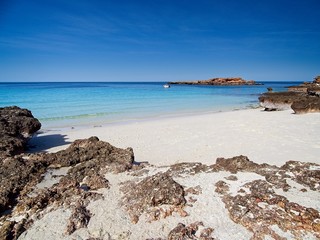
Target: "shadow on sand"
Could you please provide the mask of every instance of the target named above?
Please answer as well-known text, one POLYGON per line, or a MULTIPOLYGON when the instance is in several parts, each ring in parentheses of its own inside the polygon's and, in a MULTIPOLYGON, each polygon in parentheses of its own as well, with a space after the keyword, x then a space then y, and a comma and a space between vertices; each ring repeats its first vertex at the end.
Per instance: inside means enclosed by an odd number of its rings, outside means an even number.
POLYGON ((43 135, 40 134, 33 137, 29 140, 27 147, 28 147, 27 152, 31 153, 40 152, 47 152, 48 149, 61 146, 67 145, 71 143, 70 141, 66 141, 66 135, 59 134, 43 135))

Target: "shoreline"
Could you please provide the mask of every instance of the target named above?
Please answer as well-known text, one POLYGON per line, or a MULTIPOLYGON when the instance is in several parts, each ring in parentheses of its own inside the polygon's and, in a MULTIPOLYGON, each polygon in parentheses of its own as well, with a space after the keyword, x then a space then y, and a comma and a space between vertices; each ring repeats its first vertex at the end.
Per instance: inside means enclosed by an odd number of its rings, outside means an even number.
POLYGON ((96 136, 100 139, 120 148, 132 147, 134 151, 137 162, 148 162, 152 164, 161 166, 184 162, 201 162, 207 164, 213 164, 218 157, 231 157, 239 155, 248 156, 250 160, 260 163, 267 163, 279 166, 290 160, 319 163, 320 147, 320 132, 317 127, 320 123, 319 113, 303 115, 294 115, 291 110, 276 112, 264 112, 261 108, 253 109, 234 110, 227 112, 221 112, 194 114, 187 116, 180 116, 166 117, 138 120, 123 123, 107 124, 99 126, 85 127, 71 129, 58 129, 40 133, 30 141, 30 145, 35 146, 30 152, 45 151, 54 152, 64 149, 75 140, 96 136))
MULTIPOLYGON (((70 123, 63 123, 65 124, 60 123, 55 125, 51 123, 51 125, 48 120, 39 119, 43 125, 43 129, 38 132, 62 131, 78 128, 76 129, 85 129, 95 127, 119 125, 129 124, 139 122, 146 122, 167 119, 185 117, 202 115, 213 114, 228 112, 240 111, 244 110, 257 109, 261 108, 259 105, 259 101, 255 103, 251 103, 246 106, 232 107, 226 107, 222 109, 216 110, 203 109, 197 110, 196 109, 185 111, 162 113, 132 117, 131 118, 121 119, 108 120, 105 118, 93 117, 92 121, 88 121, 87 123, 75 123, 78 121, 73 119, 74 121, 70 123)), ((60 122, 71 120, 72 119, 57 120, 60 122)), ((57 122, 55 121, 50 121, 51 122, 57 122)))
MULTIPOLYGON (((17 236, 19 240, 38 239, 175 239, 180 236, 196 239, 243 239, 258 238, 319 239, 319 182, 318 174, 320 167, 318 156, 320 148, 319 133, 320 113, 300 115, 292 114, 291 110, 280 112, 266 112, 261 109, 249 109, 245 110, 171 118, 94 128, 64 130, 39 134, 33 141, 37 147, 34 152, 45 151, 53 152, 64 150, 54 154, 22 154, 7 158, 2 163, 4 174, 2 196, 8 196, 14 205, 2 198, 2 205, 9 209, 0 221, 1 234, 17 236), (19 198, 11 197, 9 193, 19 190, 19 198)), ((20 117, 24 110, 8 108, 20 117)), ((29 116, 37 126, 32 133, 40 128, 40 123, 30 115, 29 116)))

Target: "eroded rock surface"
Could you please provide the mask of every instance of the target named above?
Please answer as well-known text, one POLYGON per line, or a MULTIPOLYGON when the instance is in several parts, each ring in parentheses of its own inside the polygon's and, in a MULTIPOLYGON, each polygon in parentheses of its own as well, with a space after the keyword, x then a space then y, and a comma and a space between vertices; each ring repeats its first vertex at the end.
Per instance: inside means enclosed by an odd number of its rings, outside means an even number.
POLYGON ((287 110, 291 108, 291 106, 294 102, 303 100, 306 98, 306 94, 301 92, 267 92, 262 94, 259 98, 260 106, 266 109, 264 110, 267 111, 272 111, 287 110))
MULTIPOLYGON (((29 212, 24 221, 29 222, 31 216, 35 217, 35 213, 37 218, 41 217, 41 211, 49 207, 56 208, 60 206, 73 206, 74 202, 81 201, 84 208, 91 200, 96 200, 102 198, 101 194, 89 191, 101 188, 109 188, 108 180, 103 177, 106 172, 113 172, 117 173, 129 170, 133 166, 134 157, 132 149, 120 149, 113 146, 108 143, 101 141, 96 137, 82 140, 77 140, 66 149, 55 153, 47 154, 47 153, 23 155, 7 158, 0 162, 0 208, 1 214, 9 210, 14 214, 29 212), (62 177, 58 183, 49 188, 38 190, 35 187, 42 179, 44 175, 49 168, 63 167, 72 167, 68 172, 66 176, 62 177)), ((81 222, 79 223, 73 220, 71 222, 67 232, 70 233, 84 224, 81 222)), ((8 235, 12 234, 17 225, 15 224, 8 233, 8 235)), ((11 216, 5 214, 0 221, 11 216)), ((80 212, 77 210, 75 214, 80 212)))
POLYGON ((71 234, 78 229, 87 227, 87 226, 92 215, 86 208, 84 204, 79 201, 73 209, 72 212, 72 214, 69 219, 68 225, 66 231, 66 232, 69 236, 71 234))
POLYGON ((121 205, 122 204, 128 212, 133 223, 139 222, 139 217, 144 213, 148 213, 150 220, 155 220, 160 218, 164 218, 169 215, 174 211, 180 212, 186 203, 185 196, 184 188, 170 177, 167 173, 158 173, 154 175, 149 177, 148 177, 137 183, 133 181, 125 183, 121 190, 124 194, 121 205), (161 205, 164 208, 160 208, 161 205))
POLYGON ((223 201, 225 204, 230 216, 233 221, 242 225, 254 233, 252 240, 253 239, 264 239, 268 236, 274 239, 283 239, 281 235, 275 230, 274 226, 276 226, 284 232, 289 232, 297 239, 303 239, 307 233, 311 233, 318 238, 320 237, 320 217, 319 212, 315 209, 305 207, 293 202, 290 202, 286 197, 276 194, 275 193, 271 184, 263 180, 255 180, 242 186, 250 191, 243 193, 243 192, 234 196, 223 192, 223 201))
POLYGON ((294 101, 292 105, 291 106, 292 110, 297 114, 311 113, 316 112, 320 112, 320 97, 318 96, 309 96, 302 100, 294 101))
POLYGON ((319 76, 312 82, 306 82, 300 85, 288 87, 288 92, 273 92, 269 91, 263 94, 259 97, 260 105, 265 108, 265 111, 271 111, 291 109, 297 114, 317 112, 320 112, 320 91, 319 76))
POLYGON ((173 229, 170 232, 167 239, 170 240, 213 240, 215 239, 211 236, 215 229, 211 228, 204 228, 204 224, 201 222, 196 222, 191 224, 190 223, 187 227, 185 224, 180 223, 173 229), (201 227, 203 228, 200 233, 200 235, 198 232, 201 227))
POLYGON ((29 110, 14 106, 10 107, 0 108, 0 159, 8 156, 12 156, 16 154, 21 153, 25 150, 27 139, 29 137, 33 134, 40 129, 41 125, 38 119, 34 118, 32 114, 29 110))

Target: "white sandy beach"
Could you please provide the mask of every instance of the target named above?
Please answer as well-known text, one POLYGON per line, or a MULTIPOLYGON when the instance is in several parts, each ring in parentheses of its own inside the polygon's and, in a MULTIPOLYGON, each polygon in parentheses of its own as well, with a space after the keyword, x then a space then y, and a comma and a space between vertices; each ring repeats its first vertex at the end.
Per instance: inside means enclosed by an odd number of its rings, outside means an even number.
MULTIPOLYGON (((200 162, 208 164, 214 164, 217 157, 232 157, 238 155, 247 155, 251 161, 259 163, 267 163, 280 166, 289 160, 294 160, 306 162, 320 163, 320 114, 293 115, 291 111, 273 112, 264 112, 260 109, 238 111, 161 119, 117 125, 107 125, 99 127, 84 128, 46 132, 33 139, 32 144, 37 146, 34 151, 40 150, 53 152, 66 148, 68 143, 80 138, 87 138, 94 135, 120 148, 132 147, 134 151, 137 162, 148 162, 157 166, 148 166, 141 175, 137 175, 125 172, 120 174, 109 173, 104 176, 111 184, 111 189, 100 189, 103 199, 90 202, 87 208, 92 215, 86 228, 80 228, 69 236, 65 233, 71 213, 70 207, 60 207, 43 214, 42 218, 35 220, 33 225, 19 237, 20 240, 39 239, 87 239, 91 238, 100 239, 167 239, 169 232, 180 223, 188 225, 198 222, 213 229, 212 238, 217 239, 261 239, 255 235, 255 230, 249 231, 250 227, 246 227, 231 220, 230 215, 221 195, 215 191, 217 183, 223 181, 231 188, 227 192, 232 196, 239 194, 245 195, 251 193, 246 184, 256 181, 266 181, 264 176, 251 172, 239 172, 233 175, 234 179, 227 178, 232 174, 226 171, 189 174, 174 177, 175 181, 182 185, 184 189, 200 187, 200 193, 193 193, 187 197, 187 204, 184 209, 188 215, 182 216, 175 212, 171 216, 155 221, 149 221, 148 208, 136 224, 132 223, 128 214, 124 208, 119 205, 124 194, 120 189, 123 183, 127 181, 139 182, 148 176, 153 176, 157 173, 167 171, 170 167, 157 167, 182 162, 200 162)), ((286 180, 289 185, 289 190, 284 190, 273 185, 273 190, 291 202, 320 211, 319 200, 319 192, 288 178, 293 174, 288 172, 286 180)), ((294 235, 298 232, 284 230, 280 225, 280 222, 267 224, 265 239, 277 239, 281 236, 285 239, 317 239, 318 232, 308 233, 301 230, 301 235, 294 235)), ((269 205, 265 202, 258 203, 262 213, 278 209, 278 213, 287 214, 284 209, 276 205, 269 205)), ((45 183, 37 185, 50 187, 50 176, 44 178, 45 183)), ((259 222, 254 229, 259 229, 259 222)), ((314 167, 315 171, 319 171, 318 167, 314 167)), ((250 221, 253 226, 256 221, 250 221)), ((167 207, 163 205, 159 209, 167 207)), ((289 211, 287 218, 291 216, 289 211)))
POLYGON ((259 163, 267 163, 280 166, 289 160, 320 163, 320 113, 297 115, 293 114, 291 110, 275 112, 265 112, 261 109, 244 110, 169 118, 119 124, 113 124, 96 127, 79 128, 50 131, 40 134, 32 140, 30 144, 38 146, 33 151, 43 150, 53 152, 66 148, 67 144, 77 139, 87 138, 91 136, 96 136, 101 140, 106 141, 117 147, 124 148, 133 147, 136 162, 148 162, 155 165, 168 165, 180 162, 201 162, 207 164, 213 164, 218 157, 231 157, 239 155, 248 156, 250 160, 259 163))

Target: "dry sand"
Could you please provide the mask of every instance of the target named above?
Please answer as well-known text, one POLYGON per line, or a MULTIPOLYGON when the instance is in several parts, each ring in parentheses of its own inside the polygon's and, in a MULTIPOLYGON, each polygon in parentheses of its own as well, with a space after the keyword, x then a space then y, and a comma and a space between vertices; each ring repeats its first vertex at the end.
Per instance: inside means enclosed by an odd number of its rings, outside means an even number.
POLYGON ((237 111, 159 119, 121 124, 114 124, 95 127, 80 128, 51 131, 41 134, 30 143, 37 146, 34 151, 42 150, 53 152, 66 148, 68 143, 78 139, 96 136, 101 140, 106 141, 117 147, 124 148, 133 147, 136 162, 148 162, 155 165, 167 165, 180 162, 200 162, 212 165, 218 157, 231 157, 239 155, 248 156, 250 160, 259 163, 267 163, 280 166, 289 160, 320 163, 320 113, 300 115, 295 115, 291 110, 275 112, 265 112, 260 109, 250 109, 237 111))
MULTIPOLYGON (((105 141, 109 142, 113 145, 121 148, 132 147, 134 151, 137 162, 148 162, 157 166, 164 166, 180 162, 200 162, 208 164, 215 163, 216 157, 232 157, 240 154, 248 156, 250 160, 259 163, 264 162, 280 166, 289 160, 320 163, 320 114, 293 115, 291 111, 275 112, 264 112, 260 109, 248 110, 152 120, 143 122, 134 122, 126 124, 64 130, 46 132, 33 139, 32 144, 36 145, 35 151, 40 150, 54 152, 67 147, 68 143, 80 138, 87 138, 94 135, 105 141)), ((186 188, 200 185, 202 189, 202 194, 191 196, 197 200, 192 206, 186 206, 187 217, 182 217, 177 214, 152 222, 147 221, 146 216, 142 215, 138 224, 132 224, 125 210, 119 206, 122 194, 119 189, 122 182, 138 178, 127 173, 115 174, 105 174, 112 188, 99 190, 106 200, 98 200, 90 203, 87 208, 93 214, 87 228, 81 228, 69 236, 64 233, 71 213, 70 209, 60 208, 44 215, 42 219, 35 221, 31 228, 21 235, 19 239, 88 239, 92 237, 99 239, 151 239, 160 238, 165 239, 170 231, 179 223, 190 224, 201 220, 205 227, 210 227, 214 229, 212 236, 216 239, 250 239, 254 234, 243 226, 232 221, 219 194, 214 191, 216 182, 222 180, 230 184, 230 193, 235 195, 244 184, 264 177, 255 173, 245 172, 236 173, 237 181, 231 181, 225 180, 231 173, 223 172, 205 173, 178 177, 174 180, 186 188)), ((276 193, 285 196, 288 200, 320 211, 319 199, 320 191, 313 191, 308 188, 307 193, 300 190, 306 187, 292 181, 288 181, 291 188, 286 192, 280 189, 275 189, 276 193)), ((290 239, 317 239, 314 235, 305 235, 299 238, 281 230, 276 224, 269 228, 280 236, 290 239)), ((165 172, 168 167, 161 167, 149 166, 147 175, 137 177, 141 179, 159 172, 165 172)), ((273 239, 269 236, 265 239, 273 239)))

